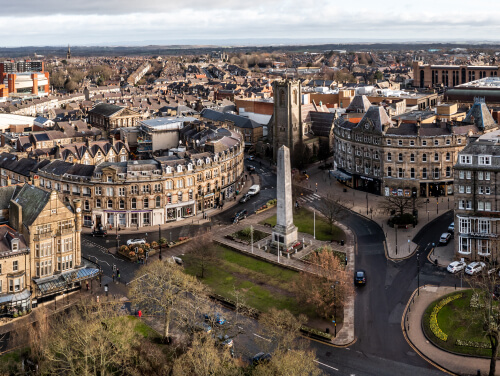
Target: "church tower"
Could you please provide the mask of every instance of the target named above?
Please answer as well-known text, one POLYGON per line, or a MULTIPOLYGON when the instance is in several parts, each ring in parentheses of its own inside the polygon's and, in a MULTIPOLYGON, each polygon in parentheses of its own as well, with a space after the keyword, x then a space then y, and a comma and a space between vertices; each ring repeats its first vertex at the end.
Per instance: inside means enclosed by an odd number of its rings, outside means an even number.
POLYGON ((70 45, 68 45, 68 49, 66 59, 69 60, 71 59, 71 56, 70 45))
POLYGON ((290 154, 293 155, 294 145, 302 139, 303 131, 301 112, 301 85, 300 81, 289 80, 273 81, 274 106, 272 126, 273 156, 273 160, 276 161, 279 148, 284 145, 290 149, 290 154))

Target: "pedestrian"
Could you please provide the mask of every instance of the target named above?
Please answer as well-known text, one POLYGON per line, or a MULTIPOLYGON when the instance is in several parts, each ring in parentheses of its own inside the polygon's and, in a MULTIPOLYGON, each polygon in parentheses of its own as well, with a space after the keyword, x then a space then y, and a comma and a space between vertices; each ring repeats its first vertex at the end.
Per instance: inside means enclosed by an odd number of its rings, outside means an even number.
POLYGON ((138 317, 141 318, 142 316, 142 312, 140 309, 138 312, 138 317))
POLYGON ((121 276, 119 272, 117 272, 118 283, 119 281, 120 283, 121 276))
POLYGON ((112 277, 113 283, 115 280, 115 274, 113 271, 112 277))
POLYGON ((86 286, 87 292, 89 289, 89 284, 87 280, 86 282, 86 286))

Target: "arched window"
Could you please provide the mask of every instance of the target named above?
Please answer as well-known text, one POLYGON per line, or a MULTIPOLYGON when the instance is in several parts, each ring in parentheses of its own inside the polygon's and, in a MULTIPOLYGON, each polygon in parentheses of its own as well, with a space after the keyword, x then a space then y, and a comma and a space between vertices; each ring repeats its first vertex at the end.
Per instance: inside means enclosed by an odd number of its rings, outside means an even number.
POLYGON ((124 209, 125 208, 125 204, 124 200, 120 200, 119 203, 119 207, 120 209, 124 209))
POLYGON ((113 202, 110 198, 107 202, 107 207, 108 209, 112 209, 113 207, 113 202))
POLYGON ((131 208, 133 209, 137 209, 137 200, 136 198, 132 198, 131 201, 131 208))

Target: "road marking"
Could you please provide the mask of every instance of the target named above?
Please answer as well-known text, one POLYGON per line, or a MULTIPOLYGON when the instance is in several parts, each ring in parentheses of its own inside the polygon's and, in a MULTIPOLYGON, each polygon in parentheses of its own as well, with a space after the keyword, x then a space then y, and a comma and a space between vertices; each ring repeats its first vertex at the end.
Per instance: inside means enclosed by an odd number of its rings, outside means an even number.
POLYGON ((328 365, 320 362, 316 360, 313 361, 323 366, 327 367, 336 371, 340 371, 338 369, 328 365))
POLYGON ((263 337, 257 334, 253 333, 253 335, 257 337, 267 341, 270 342, 271 342, 271 340, 263 337))

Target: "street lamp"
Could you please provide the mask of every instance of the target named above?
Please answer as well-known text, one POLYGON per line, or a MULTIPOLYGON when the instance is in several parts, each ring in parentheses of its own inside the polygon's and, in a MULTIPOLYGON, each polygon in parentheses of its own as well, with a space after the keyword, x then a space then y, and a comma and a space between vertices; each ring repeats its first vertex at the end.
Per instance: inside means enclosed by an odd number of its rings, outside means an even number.
POLYGON ((253 231, 253 227, 251 224, 250 228, 251 242, 251 250, 252 254, 254 253, 253 250, 253 235, 254 229, 253 231))
POLYGON ((397 257, 398 249, 398 243, 397 245, 398 237, 397 231, 398 225, 396 224, 394 224, 395 231, 396 243, 395 249, 396 251, 396 255, 397 257))
POLYGON ((366 193, 366 212, 367 216, 369 214, 368 207, 368 193, 366 193))
POLYGON ((336 314, 336 286, 339 282, 340 281, 335 281, 334 285, 332 285, 332 287, 334 291, 334 318, 333 320, 334 324, 334 338, 336 338, 337 331, 336 314))
POLYGON ((417 265, 417 294, 419 297, 419 288, 420 284, 419 282, 420 268, 419 257, 419 253, 417 253, 417 259, 416 257, 417 265))
POLYGON ((160 252, 159 250, 159 259, 161 262, 162 258, 162 252, 161 235, 161 224, 158 224, 159 230, 159 241, 158 243, 160 252))
POLYGON ((437 197, 436 205, 437 215, 439 212, 439 204, 438 206, 439 202, 437 197))
POLYGON ((315 234, 315 211, 313 208, 313 219, 314 217, 313 222, 313 238, 316 239, 315 234))

